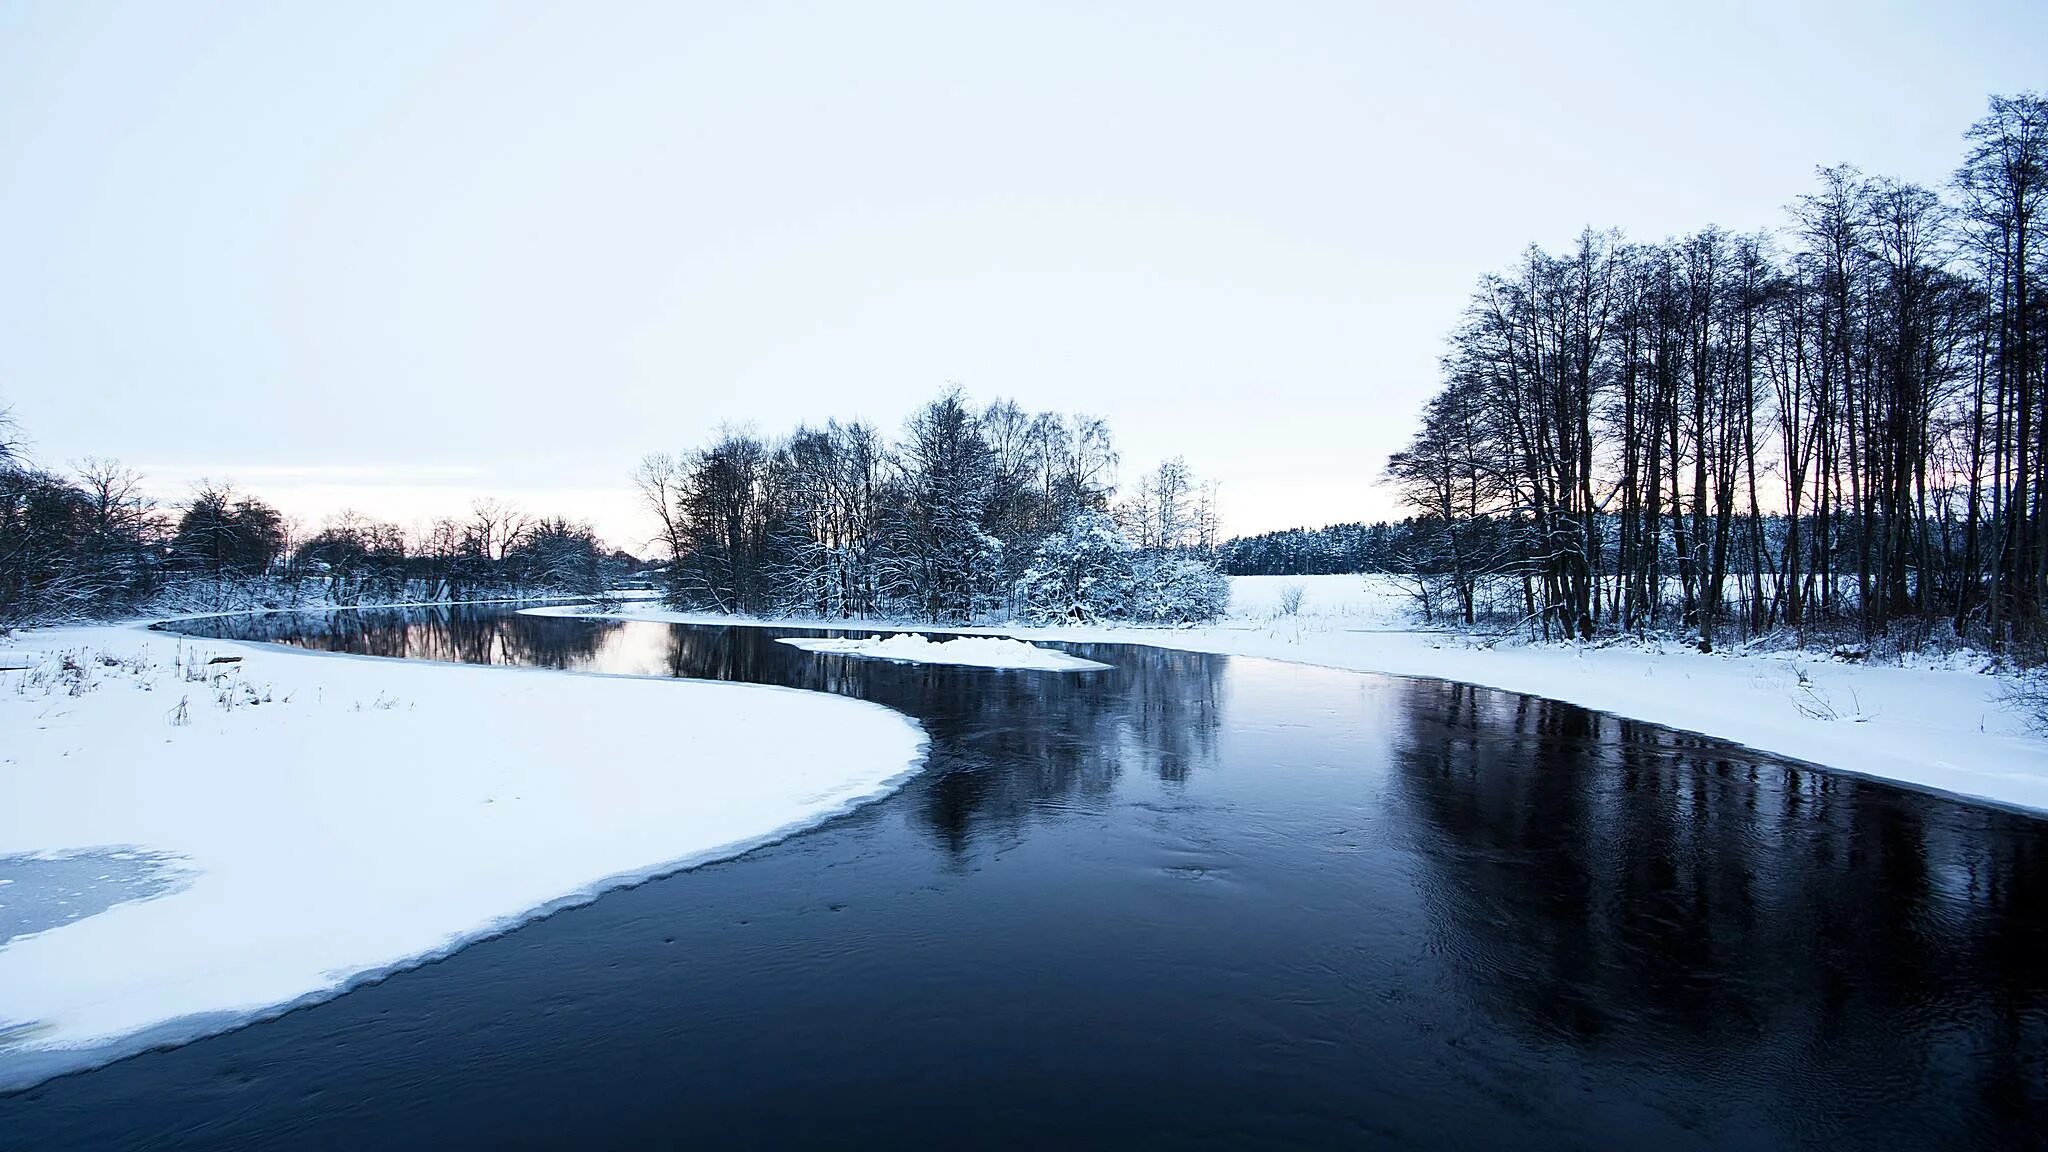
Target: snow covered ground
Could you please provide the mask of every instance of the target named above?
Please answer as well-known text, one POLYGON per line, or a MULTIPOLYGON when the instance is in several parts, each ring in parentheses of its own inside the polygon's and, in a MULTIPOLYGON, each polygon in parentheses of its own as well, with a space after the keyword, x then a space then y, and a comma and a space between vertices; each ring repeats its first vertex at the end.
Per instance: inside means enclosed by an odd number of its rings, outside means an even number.
POLYGON ((1374 627, 1405 630, 1413 628, 1413 598, 1389 577, 1348 574, 1300 576, 1232 576, 1229 618, 1235 621, 1268 621, 1288 614, 1283 605, 1289 589, 1300 589, 1299 601, 1292 613, 1300 617, 1361 627, 1374 627))
MULTIPOLYGON (((1913 667, 1842 663, 1818 652, 1700 652, 1680 645, 1613 643, 1600 646, 1533 644, 1419 629, 1399 581, 1379 576, 1338 575, 1293 577, 1234 577, 1230 614, 1212 625, 1175 629, 1096 627, 954 629, 959 633, 1027 636, 1036 641, 1119 642, 1291 661, 1349 670, 1447 679, 1555 699, 1626 717, 1721 738, 1756 749, 1838 770, 2010 807, 2048 813, 2048 743, 2001 700, 2009 681, 1981 672, 1988 660, 1965 653, 1913 667), (1301 587, 1300 603, 1290 615, 1283 609, 1283 589, 1301 587)), ((733 618, 666 611, 650 603, 621 609, 630 618, 733 624, 733 618)), ((557 615, 590 614, 588 606, 528 610, 557 615)))
POLYGON ((999 637, 965 636, 936 642, 915 634, 898 634, 881 637, 859 638, 781 638, 778 642, 812 652, 916 663, 943 664, 985 668, 1067 672, 1107 669, 1111 666, 1017 640, 999 637))
POLYGON ((411 663, 186 639, 125 626, 34 631, 0 649, 0 726, 0 1090, 278 1012, 635 880, 740 852, 890 792, 921 763, 923 732, 903 716, 852 699, 773 688, 411 663))

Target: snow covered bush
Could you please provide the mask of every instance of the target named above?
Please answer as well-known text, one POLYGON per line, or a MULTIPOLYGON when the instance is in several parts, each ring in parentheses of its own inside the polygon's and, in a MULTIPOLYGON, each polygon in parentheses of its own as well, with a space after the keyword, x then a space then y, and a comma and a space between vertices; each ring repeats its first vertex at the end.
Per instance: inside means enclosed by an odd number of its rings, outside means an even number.
POLYGON ((1280 591, 1277 603, 1279 614, 1283 616, 1293 616, 1299 613, 1304 597, 1304 587, 1299 584, 1290 584, 1283 587, 1280 591))
POLYGON ((1016 588, 1024 617, 1039 624, 1065 620, 1077 612, 1088 619, 1125 619, 1130 612, 1134 578, 1131 546, 1107 514, 1084 510, 1064 529, 1050 535, 1042 542, 1016 588))
POLYGON ((1069 525, 1044 539, 1016 589, 1023 616, 1034 623, 1047 623, 1075 619, 1173 624, 1206 621, 1222 615, 1230 601, 1228 580, 1213 563, 1190 556, 1137 551, 1108 514, 1092 510, 1079 513, 1069 525))
POLYGON ((1229 605, 1229 581, 1214 564, 1205 560, 1175 555, 1148 555, 1139 557, 1134 565, 1136 583, 1129 618, 1144 623, 1177 624, 1203 622, 1221 617, 1229 605))
POLYGON ((2048 672, 2036 667, 2008 680, 1999 692, 1998 701, 2002 707, 2017 714, 2026 725, 2039 735, 2048 735, 2048 672))

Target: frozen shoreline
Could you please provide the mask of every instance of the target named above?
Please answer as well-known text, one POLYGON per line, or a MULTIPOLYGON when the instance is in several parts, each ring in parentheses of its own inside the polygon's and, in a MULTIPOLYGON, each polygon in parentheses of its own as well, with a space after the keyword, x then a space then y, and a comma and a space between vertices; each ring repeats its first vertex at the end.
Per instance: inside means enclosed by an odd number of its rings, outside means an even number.
POLYGON ((0 650, 23 670, 0 671, 0 880, 0 969, 0 1091, 160 1045, 223 1031, 334 995, 623 885, 739 854, 891 793, 923 764, 924 733, 899 713, 841 697, 769 687, 459 666, 322 654, 106 626, 26 631, 0 650), (61 864, 73 887, 37 898, 35 876, 61 864))
POLYGON ((865 638, 779 638, 780 643, 821 655, 837 655, 911 663, 997 669, 1058 672, 1106 670, 1112 666, 1005 637, 962 636, 936 643, 912 632, 865 638))
POLYGON ((1533 645, 1415 629, 1396 590, 1356 576, 1234 577, 1232 615, 1211 625, 1174 629, 1098 626, 1073 627, 935 628, 904 622, 756 620, 666 610, 647 602, 604 613, 583 604, 523 610, 531 614, 848 631, 904 631, 1014 637, 1040 642, 1123 643, 1296 662, 1350 671, 1442 679, 1553 699, 1628 718, 1704 735, 1832 770, 2035 814, 2048 813, 2048 745, 1998 699, 2007 682, 1965 666, 1905 667, 1842 663, 1813 652, 1703 653, 1681 647, 1533 645), (1289 584, 1305 588, 1296 614, 1280 613, 1276 595, 1289 584))

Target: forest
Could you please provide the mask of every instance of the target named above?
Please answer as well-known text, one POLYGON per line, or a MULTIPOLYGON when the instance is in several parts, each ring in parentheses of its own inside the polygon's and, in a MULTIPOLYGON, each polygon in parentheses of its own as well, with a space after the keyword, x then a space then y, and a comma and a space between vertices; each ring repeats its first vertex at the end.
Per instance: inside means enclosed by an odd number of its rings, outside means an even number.
POLYGON ((676 559, 667 571, 666 598, 674 606, 724 612, 831 619, 896 618, 930 622, 1112 620, 1168 624, 1212 619, 1228 605, 1228 585, 1215 562, 1217 523, 1214 486, 1201 483, 1180 458, 1164 461, 1119 499, 1117 451, 1108 424, 1097 417, 1028 412, 1009 399, 978 406, 952 388, 916 410, 893 441, 868 423, 829 421, 774 439, 730 429, 696 452, 649 455, 634 474, 642 502, 659 527, 661 551, 676 559))
POLYGON ((202 483, 177 508, 163 508, 146 492, 143 475, 110 461, 86 460, 68 475, 38 467, 28 460, 0 409, 0 626, 106 617, 139 612, 286 606, 310 602, 344 605, 422 600, 442 601, 551 593, 595 595, 637 563, 630 555, 606 552, 588 525, 561 518, 535 517, 500 501, 478 500, 466 517, 441 519, 415 533, 346 512, 307 535, 274 507, 224 484, 202 483))
POLYGON ((1545 637, 1676 629, 1709 651, 1720 638, 1833 627, 1875 636, 1891 630, 1943 628, 1990 645, 2039 644, 2048 586, 2048 384, 2042 374, 2048 322, 2040 207, 2048 186, 2048 98, 1997 96, 1965 136, 1954 177, 1936 189, 1843 166, 1824 168, 1776 229, 1739 234, 1712 227, 1654 244, 1588 228, 1562 253, 1531 246, 1509 268, 1481 277, 1442 358, 1442 380, 1409 444, 1385 470, 1416 519, 1399 564, 1435 574, 1443 602, 1467 623, 1483 612, 1489 589, 1512 588, 1512 611, 1545 637))
POLYGON ((1299 527, 1232 538, 1220 545, 1219 561, 1228 575, 1296 575, 1362 573, 1388 570, 1410 551, 1406 544, 1416 531, 1414 519, 1397 522, 1355 522, 1331 525, 1316 529, 1299 527))
POLYGON ((159 506, 139 472, 92 459, 63 474, 29 462, 7 423, 0 423, 0 626, 144 612, 602 594, 634 579, 658 580, 670 605, 717 612, 833 619, 888 618, 944 623, 1093 620, 1173 624, 1212 619, 1228 606, 1228 585, 1217 565, 1216 495, 1177 458, 1162 463, 1119 499, 1117 454, 1108 425, 1098 418, 1026 412, 1009 400, 974 408, 956 389, 920 408, 893 442, 868 423, 830 421, 774 441, 730 430, 697 452, 646 457, 633 477, 659 534, 649 544, 668 561, 657 566, 605 546, 585 522, 533 515, 500 500, 477 500, 465 516, 444 517, 412 530, 345 511, 309 532, 260 499, 223 484, 203 483, 174 507, 159 506))

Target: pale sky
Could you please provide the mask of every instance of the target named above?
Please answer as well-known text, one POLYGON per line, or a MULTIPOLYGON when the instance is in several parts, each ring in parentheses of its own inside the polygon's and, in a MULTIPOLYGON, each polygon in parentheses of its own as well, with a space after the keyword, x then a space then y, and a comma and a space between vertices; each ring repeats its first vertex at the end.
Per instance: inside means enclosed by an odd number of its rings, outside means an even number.
POLYGON ((725 422, 779 434, 797 421, 862 416, 889 428, 943 386, 1109 418, 1127 476, 1173 453, 1219 483, 1231 532, 1383 516, 1393 507, 1374 482, 1433 384, 1442 342, 1477 276, 1594 224, 1650 240, 1714 222, 1736 230, 1776 224, 1818 165, 1842 162, 1927 183, 1945 181, 1990 93, 2048 86, 2048 3, 1637 4, 1009 4, 124 4, 0 2, 0 391, 46 465, 109 456, 144 469, 167 501, 203 474, 260 493, 311 524, 343 506, 407 524, 490 495, 585 519, 628 547, 646 536, 626 476, 645 452, 694 448, 725 422))

